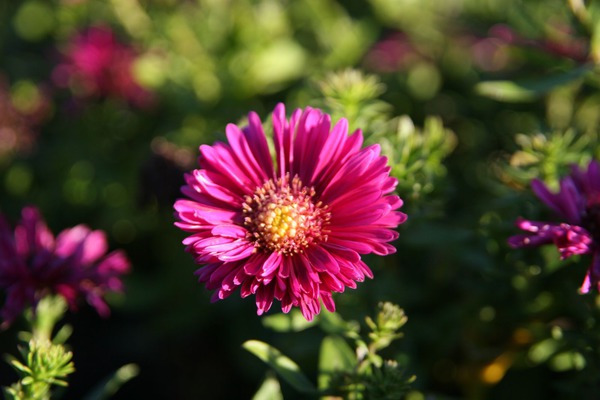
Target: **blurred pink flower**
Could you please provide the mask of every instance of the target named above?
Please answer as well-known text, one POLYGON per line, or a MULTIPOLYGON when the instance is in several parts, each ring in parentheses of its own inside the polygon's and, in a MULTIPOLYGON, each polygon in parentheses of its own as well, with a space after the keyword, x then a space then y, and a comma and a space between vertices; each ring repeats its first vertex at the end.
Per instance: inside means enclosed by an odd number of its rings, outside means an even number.
POLYGON ((147 107, 153 102, 153 95, 135 80, 132 69, 137 57, 136 51, 131 47, 118 41, 114 34, 108 27, 99 26, 90 28, 74 37, 69 44, 65 52, 62 63, 56 66, 52 73, 52 78, 55 84, 60 87, 70 87, 77 96, 85 97, 96 96, 121 98, 138 107, 147 107))
POLYGON ((129 271, 129 262, 123 252, 115 251, 107 254, 107 242, 104 232, 97 230, 93 231, 83 224, 64 230, 55 238, 36 208, 29 206, 22 209, 22 221, 12 230, 4 217, 0 214, 0 287, 7 295, 0 313, 4 326, 8 325, 28 306, 35 306, 40 299, 49 294, 57 294, 63 297, 72 309, 76 308, 78 299, 82 297, 102 316, 107 316, 110 311, 103 298, 107 291, 121 291, 123 287, 120 276, 129 271))
POLYGON ((191 233, 183 242, 198 264, 207 264, 197 271, 200 282, 204 282, 209 290, 215 290, 213 301, 226 298, 239 287, 242 297, 256 295, 257 314, 261 315, 270 309, 274 299, 280 300, 284 313, 297 306, 308 321, 321 311, 321 300, 327 310, 335 311, 332 292, 343 292, 346 287, 355 288, 357 282, 373 276, 371 270, 361 259, 361 254, 387 255, 397 251, 388 243, 399 236, 394 229, 406 220, 406 215, 398 210, 403 201, 392 193, 398 181, 389 175, 390 169, 377 144, 362 149, 363 137, 359 129, 348 137, 348 122, 343 118, 332 129, 330 116, 316 109, 297 109, 287 121, 284 104, 278 104, 272 115, 275 156, 271 155, 261 121, 256 113, 250 112, 247 126, 242 128, 230 123, 226 129, 228 143, 200 146, 199 168, 185 175, 187 184, 181 190, 188 198, 175 201, 176 226, 191 233))
POLYGON ((530 247, 553 243, 558 249, 562 259, 578 254, 593 254, 593 260, 580 289, 582 293, 588 293, 593 288, 600 291, 600 164, 596 161, 591 161, 586 170, 581 170, 573 165, 571 174, 561 180, 559 193, 551 193, 545 185, 537 179, 532 182, 532 188, 537 197, 560 216, 565 221, 560 223, 552 223, 531 221, 520 218, 517 221, 517 226, 528 233, 509 237, 509 244, 513 247, 530 247))
POLYGON ((366 55, 365 60, 366 67, 377 72, 387 73, 399 71, 414 62, 423 58, 411 42, 408 36, 400 32, 393 32, 373 45, 366 55))

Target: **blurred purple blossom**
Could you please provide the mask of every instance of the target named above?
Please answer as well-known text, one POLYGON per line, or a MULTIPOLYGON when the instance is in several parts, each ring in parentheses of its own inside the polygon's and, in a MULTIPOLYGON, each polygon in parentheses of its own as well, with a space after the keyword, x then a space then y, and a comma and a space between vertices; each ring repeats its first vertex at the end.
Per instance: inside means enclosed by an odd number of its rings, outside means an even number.
POLYGON ((528 233, 511 237, 508 241, 512 247, 533 247, 553 243, 558 249, 562 259, 578 254, 593 254, 593 259, 580 290, 583 294, 588 292, 592 289, 600 290, 600 163, 594 160, 590 162, 586 170, 582 170, 573 165, 570 175, 562 179, 558 193, 552 193, 541 181, 536 179, 532 183, 532 188, 537 197, 555 212, 564 222, 556 223, 532 221, 519 218, 516 223, 518 227, 528 233))
POLYGON ((101 316, 108 316, 110 311, 104 300, 104 295, 109 291, 122 291, 123 287, 121 275, 129 271, 130 265, 123 251, 114 251, 106 255, 108 248, 105 233, 99 230, 92 230, 82 224, 62 231, 55 237, 36 208, 29 205, 22 210, 22 218, 13 231, 2 214, 0 214, 0 288, 5 294, 5 301, 0 313, 5 328, 29 306, 35 307, 39 300, 48 295, 57 294, 63 297, 72 309, 76 309, 79 298, 83 298, 96 309, 101 316))

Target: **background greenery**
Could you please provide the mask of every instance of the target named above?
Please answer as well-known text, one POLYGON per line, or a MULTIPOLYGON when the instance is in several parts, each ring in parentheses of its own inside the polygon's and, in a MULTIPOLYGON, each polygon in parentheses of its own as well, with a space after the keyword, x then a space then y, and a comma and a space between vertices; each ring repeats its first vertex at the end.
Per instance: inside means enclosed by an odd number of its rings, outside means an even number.
MULTIPOLYGON (((315 381, 319 346, 324 334, 317 326, 297 333, 275 331, 264 327, 251 299, 231 298, 213 305, 193 274, 196 267, 180 243, 185 235, 173 226, 172 205, 182 181, 182 171, 194 168, 198 145, 224 139, 225 124, 240 121, 253 109, 265 120, 277 101, 288 107, 319 106, 337 118, 347 117, 352 128, 363 128, 368 142, 380 142, 390 161, 410 220, 399 228, 398 254, 384 258, 366 257, 376 277, 335 298, 339 313, 347 320, 363 321, 382 300, 400 305, 408 316, 403 339, 384 351, 417 377, 409 398, 470 399, 594 399, 600 391, 600 297, 576 293, 591 258, 560 261, 554 248, 509 250, 505 238, 517 232, 512 222, 520 215, 531 219, 552 217, 530 192, 528 182, 536 176, 554 186, 569 164, 599 158, 600 82, 595 65, 600 59, 598 12, 595 5, 575 0, 371 0, 349 1, 319 0, 2 0, 0 6, 0 132, 18 132, 0 146, 0 209, 13 223, 26 203, 39 206, 54 232, 82 222, 108 232, 114 248, 126 249, 134 269, 126 279, 126 294, 111 297, 112 317, 103 321, 89 306, 67 316, 75 331, 69 342, 76 369, 65 398, 80 398, 103 377, 130 361, 140 365, 140 375, 124 386, 114 399, 150 398, 205 399, 252 398, 268 368, 240 346, 251 338, 271 343, 296 361, 311 380, 315 381), (112 93, 82 95, 77 86, 56 87, 51 75, 75 34, 92 26, 108 27, 137 54, 130 73, 152 98, 142 106, 112 93)), ((18 323, 0 334, 0 352, 14 354, 18 323)), ((8 365, 0 366, 0 385, 9 385, 16 377, 8 365)), ((284 398, 303 398, 283 383, 284 398)))

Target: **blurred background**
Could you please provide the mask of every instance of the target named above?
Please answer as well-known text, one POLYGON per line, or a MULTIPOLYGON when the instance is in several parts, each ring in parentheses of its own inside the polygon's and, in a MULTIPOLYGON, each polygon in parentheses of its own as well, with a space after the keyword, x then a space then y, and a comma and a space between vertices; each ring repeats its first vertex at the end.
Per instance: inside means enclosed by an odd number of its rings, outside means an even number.
MULTIPOLYGON (((597 399, 600 392, 600 299, 594 294, 581 296, 577 292, 591 258, 559 260, 555 248, 511 250, 505 240, 517 231, 512 222, 519 216, 535 219, 551 216, 529 191, 529 181, 537 176, 553 186, 571 163, 584 163, 600 155, 597 142, 600 117, 600 79, 593 69, 600 56, 595 6, 572 0, 357 0, 0 0, 0 211, 15 224, 24 205, 37 204, 54 233, 80 223, 108 232, 112 247, 125 249, 133 265, 124 294, 110 297, 111 318, 102 320, 89 305, 66 317, 75 330, 70 340, 76 369, 64 398, 81 399, 96 383, 125 363, 138 363, 141 373, 114 395, 114 399, 251 399, 268 368, 240 346, 250 338, 273 344, 299 363, 311 380, 315 378, 321 332, 317 326, 298 333, 278 333, 263 326, 252 299, 235 296, 214 304, 193 273, 197 267, 180 242, 185 235, 173 226, 173 206, 186 171, 196 167, 199 145, 224 139, 225 124, 242 122, 252 109, 266 122, 276 102, 285 102, 289 113, 294 107, 319 106, 335 118, 348 117, 352 129, 363 128, 367 142, 382 144, 410 220, 399 228, 398 253, 387 257, 365 257, 376 278, 335 297, 339 313, 347 320, 363 321, 380 301, 391 301, 404 308, 408 317, 404 338, 386 352, 416 377, 411 399, 597 399)), ((0 353, 15 353, 19 322, 0 334, 0 353)), ((6 362, 0 368, 0 386, 8 385, 17 378, 6 362)), ((285 399, 302 398, 284 383, 285 399)))

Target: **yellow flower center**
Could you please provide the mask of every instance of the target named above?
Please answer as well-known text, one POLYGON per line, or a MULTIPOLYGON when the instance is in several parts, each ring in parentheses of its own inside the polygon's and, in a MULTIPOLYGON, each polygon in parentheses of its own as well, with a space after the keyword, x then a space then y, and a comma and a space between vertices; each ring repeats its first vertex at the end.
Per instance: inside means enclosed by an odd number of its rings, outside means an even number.
POLYGON ((303 186, 300 180, 296 175, 289 183, 289 176, 275 181, 269 180, 251 196, 247 196, 243 205, 243 210, 245 215, 244 224, 249 232, 249 237, 255 244, 256 248, 272 251, 276 251, 284 255, 290 255, 301 252, 312 243, 327 241, 327 231, 322 228, 329 223, 330 214, 321 202, 314 202, 315 193, 314 188, 308 188, 303 186))

